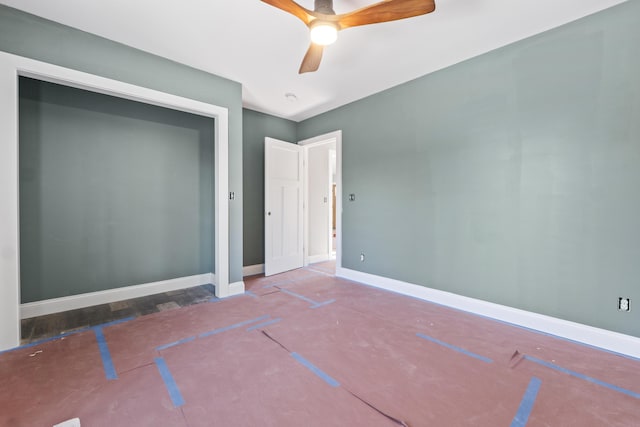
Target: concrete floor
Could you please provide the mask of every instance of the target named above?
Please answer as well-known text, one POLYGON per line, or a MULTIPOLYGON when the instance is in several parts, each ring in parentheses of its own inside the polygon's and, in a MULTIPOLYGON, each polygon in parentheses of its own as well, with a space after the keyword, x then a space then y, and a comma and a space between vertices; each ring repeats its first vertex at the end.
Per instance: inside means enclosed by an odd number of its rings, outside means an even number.
POLYGON ((21 323, 21 332, 22 344, 25 344, 98 325, 120 319, 145 315, 165 310, 187 306, 208 301, 215 297, 215 287, 210 284, 190 288, 105 304, 25 319, 21 323))

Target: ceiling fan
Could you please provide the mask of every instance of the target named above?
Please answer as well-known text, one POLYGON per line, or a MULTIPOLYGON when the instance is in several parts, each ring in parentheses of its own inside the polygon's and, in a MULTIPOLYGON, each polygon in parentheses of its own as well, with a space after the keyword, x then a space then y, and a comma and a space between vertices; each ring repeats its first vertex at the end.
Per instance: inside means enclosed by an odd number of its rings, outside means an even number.
POLYGON ((291 14, 300 19, 310 29, 311 43, 302 62, 299 73, 313 72, 319 68, 324 46, 331 44, 337 39, 337 32, 347 28, 408 18, 429 13, 435 10, 435 0, 384 0, 348 13, 336 14, 333 8, 333 0, 314 0, 314 11, 306 9, 292 0, 260 0, 291 14))

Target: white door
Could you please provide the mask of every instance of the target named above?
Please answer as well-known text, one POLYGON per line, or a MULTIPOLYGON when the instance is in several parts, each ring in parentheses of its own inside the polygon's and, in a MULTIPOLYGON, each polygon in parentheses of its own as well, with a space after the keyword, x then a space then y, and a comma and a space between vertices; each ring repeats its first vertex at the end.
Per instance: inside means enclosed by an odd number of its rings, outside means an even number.
POLYGON ((302 267, 304 254, 303 249, 303 149, 298 145, 270 138, 265 138, 265 276, 267 276, 302 267))

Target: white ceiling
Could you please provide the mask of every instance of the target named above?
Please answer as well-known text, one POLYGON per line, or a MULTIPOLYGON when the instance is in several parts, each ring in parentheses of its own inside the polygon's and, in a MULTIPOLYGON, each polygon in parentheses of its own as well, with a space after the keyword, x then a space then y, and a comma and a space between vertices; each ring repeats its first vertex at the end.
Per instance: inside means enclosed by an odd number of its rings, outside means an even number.
MULTIPOLYGON (((319 72, 298 75, 297 71, 308 46, 308 30, 301 21, 289 14, 256 0, 0 0, 4 4, 239 82, 243 85, 243 100, 245 107, 297 121, 305 119, 461 61, 626 1, 622 0, 436 0, 436 12, 405 20, 353 28, 342 31, 336 43, 326 48, 319 72), (295 103, 285 98, 285 93, 294 93, 298 99, 295 103)), ((343 13, 374 3, 376 0, 333 0, 336 13, 343 13)), ((302 6, 313 10, 313 0, 299 0, 302 6)))

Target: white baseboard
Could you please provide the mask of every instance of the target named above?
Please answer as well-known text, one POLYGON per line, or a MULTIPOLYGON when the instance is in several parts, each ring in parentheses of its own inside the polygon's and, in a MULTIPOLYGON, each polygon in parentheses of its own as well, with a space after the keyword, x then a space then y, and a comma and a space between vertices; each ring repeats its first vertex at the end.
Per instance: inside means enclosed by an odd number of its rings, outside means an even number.
POLYGON ((340 267, 336 272, 336 276, 428 301, 524 327, 570 340, 579 342, 636 358, 640 358, 640 338, 544 315, 480 300, 426 287, 340 267))
POLYGON ((243 281, 237 281, 239 282, 234 282, 229 284, 229 295, 227 296, 232 296, 242 294, 245 292, 245 285, 243 281))
POLYGON ((255 264, 257 265, 244 266, 243 269, 243 277, 245 277, 264 273, 264 264, 255 264))
POLYGON ((331 259, 329 255, 327 254, 322 254, 318 255, 310 256, 308 258, 308 263, 311 264, 320 262, 327 261, 331 259))
POLYGON ((234 282, 229 284, 226 290, 220 288, 220 287, 216 286, 215 295, 218 298, 225 298, 237 295, 244 294, 245 290, 245 286, 243 281, 234 282))
POLYGON ((22 304, 20 306, 20 317, 23 319, 97 305, 155 294, 165 292, 187 288, 211 283, 215 283, 215 275, 211 273, 196 275, 149 283, 112 289, 57 298, 22 304))

